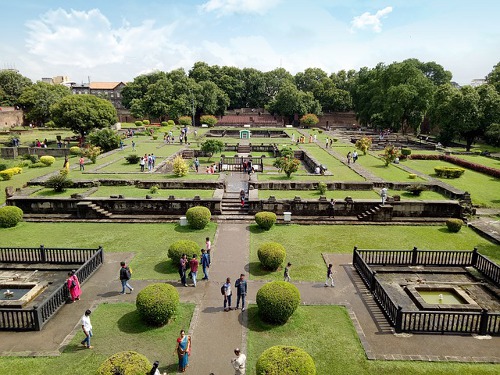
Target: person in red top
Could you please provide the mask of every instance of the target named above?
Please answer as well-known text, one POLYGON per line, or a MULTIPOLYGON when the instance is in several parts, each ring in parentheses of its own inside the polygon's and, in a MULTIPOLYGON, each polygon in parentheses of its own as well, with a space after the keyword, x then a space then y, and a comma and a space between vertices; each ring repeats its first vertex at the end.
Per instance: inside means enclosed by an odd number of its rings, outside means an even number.
POLYGON ((193 282, 193 286, 196 287, 196 280, 198 267, 199 263, 197 259, 197 255, 195 254, 193 254, 193 256, 191 260, 190 261, 190 271, 192 278, 193 282))

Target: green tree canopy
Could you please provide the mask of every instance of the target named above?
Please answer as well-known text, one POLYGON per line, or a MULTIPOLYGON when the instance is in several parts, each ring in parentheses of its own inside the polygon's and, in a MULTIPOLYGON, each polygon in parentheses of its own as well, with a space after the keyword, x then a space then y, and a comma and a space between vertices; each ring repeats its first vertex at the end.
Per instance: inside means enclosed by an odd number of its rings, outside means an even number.
POLYGON ((50 111, 52 119, 57 126, 69 128, 83 137, 95 128, 99 129, 111 126, 117 122, 117 115, 116 110, 110 102, 92 95, 71 95, 65 97, 51 106, 50 111))
POLYGON ((210 160, 213 155, 213 154, 222 152, 224 149, 224 144, 222 141, 213 139, 208 139, 210 140, 205 140, 201 145, 201 150, 205 152, 210 154, 210 156, 208 160, 210 160))
POLYGON ((0 70, 0 105, 5 106, 12 106, 18 104, 18 100, 25 88, 26 88, 32 85, 32 81, 28 78, 14 71, 8 70, 0 70))
POLYGON ((500 93, 500 62, 494 66, 492 71, 487 75, 486 79, 488 83, 488 84, 493 85, 498 93, 500 93))
POLYGON ((50 106, 51 106, 63 98, 71 94, 70 89, 62 85, 53 85, 43 82, 38 82, 25 88, 18 101, 21 106, 23 107, 25 119, 38 125, 42 125, 50 120, 50 106))

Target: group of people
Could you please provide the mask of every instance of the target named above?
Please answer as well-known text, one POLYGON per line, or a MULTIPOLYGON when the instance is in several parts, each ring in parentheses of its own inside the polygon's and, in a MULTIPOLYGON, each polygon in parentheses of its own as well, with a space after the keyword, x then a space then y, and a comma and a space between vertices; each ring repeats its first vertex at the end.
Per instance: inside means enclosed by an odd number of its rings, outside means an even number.
POLYGON ((153 153, 149 154, 144 154, 144 156, 140 158, 139 163, 141 172, 144 172, 147 165, 148 172, 152 172, 155 167, 156 157, 153 153))
POLYGON ((193 254, 190 260, 187 259, 187 254, 182 254, 182 255, 179 261, 178 271, 180 276, 181 284, 186 287, 188 286, 187 281, 188 276, 192 281, 194 288, 197 284, 198 268, 201 262, 202 269, 204 274, 203 280, 209 280, 209 270, 211 262, 211 242, 209 237, 206 237, 205 248, 201 248, 201 258, 199 262, 197 258, 197 254, 193 254), (188 268, 190 270, 188 274, 187 272, 188 268))
MULTIPOLYGON (((181 132, 178 138, 180 144, 188 144, 188 127, 184 127, 181 131, 181 132)), ((175 143, 175 139, 176 139, 172 131, 167 132, 169 133, 165 133, 164 138, 163 136, 164 143, 168 144, 172 144, 175 143)), ((197 131, 195 129, 195 136, 197 135, 197 131)))
POLYGON ((355 149, 351 154, 351 151, 348 152, 346 157, 347 159, 347 163, 350 164, 352 160, 352 163, 355 163, 358 159, 358 153, 355 149))
MULTIPOLYGON (((235 285, 234 284, 237 294, 236 306, 235 309, 238 310, 241 302, 242 311, 245 311, 245 303, 247 292, 247 282, 244 274, 240 274, 240 277, 236 280, 235 285)), ((221 289, 221 293, 223 296, 223 307, 225 312, 233 310, 232 305, 232 286, 230 277, 227 277, 226 282, 222 285, 221 289)))
POLYGON ((333 142, 334 142, 333 138, 328 138, 327 136, 325 143, 325 148, 332 148, 333 142))

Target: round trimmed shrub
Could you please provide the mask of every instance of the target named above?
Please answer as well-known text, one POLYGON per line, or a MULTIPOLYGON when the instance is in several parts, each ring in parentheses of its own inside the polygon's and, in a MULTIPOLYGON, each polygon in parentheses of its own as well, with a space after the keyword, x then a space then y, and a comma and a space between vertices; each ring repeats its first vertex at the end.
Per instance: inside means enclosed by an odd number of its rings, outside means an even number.
POLYGON ((168 252, 168 257, 173 261, 174 265, 178 264, 182 255, 183 254, 187 254, 190 259, 193 254, 201 254, 200 246, 196 242, 189 240, 178 240, 170 245, 168 252))
POLYGON ((5 169, 7 170, 0 171, 0 176, 2 179, 3 180, 8 180, 12 179, 13 175, 14 175, 14 171, 10 169, 5 169))
POLYGON ((209 209, 205 207, 201 206, 196 206, 188 209, 186 213, 186 217, 189 224, 191 228, 196 229, 203 229, 210 221, 211 217, 211 213, 209 209))
POLYGON ((163 283, 157 283, 149 285, 139 292, 136 299, 136 307, 143 321, 152 326, 162 326, 168 323, 168 322, 175 314, 179 305, 179 295, 175 287, 169 284, 163 283))
POLYGON ((164 127, 168 126, 168 122, 166 121, 162 121, 161 124, 162 127, 164 127))
POLYGON ((286 256, 286 252, 284 247, 280 243, 272 242, 266 242, 261 245, 258 249, 258 257, 261 264, 264 268, 275 271, 279 268, 284 261, 286 256))
POLYGON ((138 126, 138 127, 143 125, 143 122, 139 120, 138 120, 133 123, 137 126, 138 126))
POLYGON ((145 356, 134 351, 124 351, 115 354, 106 359, 99 367, 97 373, 99 375, 114 375, 118 374, 123 375, 143 375, 149 373, 151 365, 149 361, 145 356))
POLYGON ((143 120, 142 123, 144 125, 150 125, 150 121, 148 120, 143 120))
POLYGON ((268 230, 275 224, 277 219, 276 214, 272 212, 263 211, 256 214, 255 215, 255 220, 258 226, 263 229, 268 230))
POLYGON ((264 351, 259 358, 256 365, 256 375, 279 375, 283 374, 292 375, 316 375, 316 368, 313 359, 307 352, 300 348, 293 346, 288 346, 278 345, 269 348, 264 351))
POLYGON ((48 166, 52 165, 55 161, 55 158, 53 156, 45 155, 40 157, 40 162, 47 166, 48 166))
POLYGON ((23 215, 23 211, 19 207, 13 206, 5 206, 0 208, 0 227, 4 228, 8 228, 16 226, 18 222, 22 221, 23 215))
POLYGON ((299 291, 296 286, 290 283, 282 281, 274 281, 264 285, 258 290, 256 299, 260 316, 263 320, 271 323, 282 324, 286 323, 287 321, 297 308, 299 305, 301 296, 299 291))
POLYGON ((74 146, 70 148, 69 151, 71 155, 80 156, 82 151, 81 152, 81 148, 77 146, 74 146))
POLYGON ((415 174, 409 174, 408 178, 409 177, 411 179, 416 179, 417 175, 415 174))
POLYGON ((463 221, 460 219, 453 218, 446 220, 446 225, 449 231, 450 232, 455 233, 459 232, 463 224, 463 221))

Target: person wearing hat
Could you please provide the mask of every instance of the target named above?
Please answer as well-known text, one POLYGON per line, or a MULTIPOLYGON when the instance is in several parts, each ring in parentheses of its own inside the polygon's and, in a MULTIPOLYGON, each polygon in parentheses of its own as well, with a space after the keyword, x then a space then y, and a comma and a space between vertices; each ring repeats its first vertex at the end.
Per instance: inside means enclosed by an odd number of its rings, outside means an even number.
POLYGON ((242 353, 241 353, 239 348, 237 348, 233 350, 236 356, 236 357, 231 360, 231 363, 235 371, 235 375, 244 375, 246 372, 246 355, 242 353))

